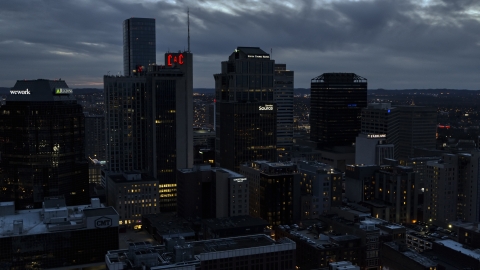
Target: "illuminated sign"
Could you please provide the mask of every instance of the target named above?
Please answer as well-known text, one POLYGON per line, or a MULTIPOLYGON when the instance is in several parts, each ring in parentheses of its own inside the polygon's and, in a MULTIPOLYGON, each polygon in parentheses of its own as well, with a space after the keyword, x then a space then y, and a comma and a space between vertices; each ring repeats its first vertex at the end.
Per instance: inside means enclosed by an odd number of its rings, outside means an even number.
POLYGON ((183 65, 184 63, 184 55, 182 54, 168 54, 167 57, 167 65, 169 66, 173 66, 174 63, 176 63, 180 65, 183 65))
POLYGON ((54 93, 58 95, 59 94, 73 94, 73 89, 67 88, 55 88, 54 93))
POLYGON ((112 219, 107 217, 102 217, 100 218, 95 220, 95 227, 98 228, 106 228, 112 226, 112 219))
POLYGON ((386 134, 368 134, 367 137, 370 138, 386 138, 386 134))
POLYGON ((247 180, 247 178, 237 178, 232 180, 236 181, 234 182, 242 182, 247 180))
POLYGON ((248 58, 259 58, 264 59, 268 59, 271 57, 268 55, 247 55, 248 58))
POLYGON ((259 106, 259 110, 273 110, 273 105, 266 105, 264 106, 259 106))
POLYGON ((15 94, 29 95, 31 94, 28 88, 24 90, 10 90, 10 94, 12 94, 17 95, 15 94))

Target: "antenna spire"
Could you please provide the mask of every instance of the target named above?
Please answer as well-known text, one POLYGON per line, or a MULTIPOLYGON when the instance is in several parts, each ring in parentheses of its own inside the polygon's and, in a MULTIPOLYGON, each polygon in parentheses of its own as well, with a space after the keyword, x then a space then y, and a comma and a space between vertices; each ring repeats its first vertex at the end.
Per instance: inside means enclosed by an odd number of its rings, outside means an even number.
POLYGON ((188 33, 188 52, 190 52, 190 29, 189 24, 190 26, 189 19, 189 7, 187 10, 187 17, 188 33))

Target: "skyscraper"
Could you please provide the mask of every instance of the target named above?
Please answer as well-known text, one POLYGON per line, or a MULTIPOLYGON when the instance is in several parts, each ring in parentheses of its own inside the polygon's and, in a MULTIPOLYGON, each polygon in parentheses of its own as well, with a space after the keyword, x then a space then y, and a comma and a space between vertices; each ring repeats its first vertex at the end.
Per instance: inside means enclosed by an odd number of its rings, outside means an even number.
POLYGON ((392 132, 388 135, 388 142, 395 145, 395 159, 414 157, 414 149, 417 148, 436 149, 436 143, 437 111, 435 107, 413 106, 396 106, 395 110, 391 111, 394 115, 391 116, 394 118, 392 132))
POLYGON ((270 59, 270 55, 257 47, 238 47, 231 55, 228 61, 222 62, 221 74, 214 74, 216 97, 216 164, 221 167, 238 172, 241 163, 254 160, 263 160, 276 161, 277 108, 274 99, 274 61, 270 59))
POLYGON ((274 97, 277 107, 277 148, 280 154, 285 151, 291 151, 293 144, 293 106, 294 84, 294 71, 288 70, 286 68, 286 64, 275 64, 274 77, 274 97))
POLYGON ((146 77, 130 77, 104 76, 105 117, 106 157, 107 165, 106 170, 113 172, 120 172, 136 170, 143 172, 148 172, 147 147, 147 141, 149 138, 147 134, 146 104, 147 100, 146 77))
POLYGON ((106 185, 106 175, 110 173, 124 173, 132 171, 149 174, 157 179, 159 183, 159 207, 162 212, 176 211, 176 169, 193 167, 193 69, 192 65, 193 57, 189 51, 165 54, 165 65, 155 65, 155 21, 151 19, 143 19, 133 18, 124 21, 124 56, 125 76, 104 76, 106 114, 107 170, 102 177, 103 184, 106 185))
POLYGON ((356 136, 360 133, 361 123, 360 119, 361 115, 361 109, 367 106, 367 80, 353 73, 325 73, 311 80, 311 105, 310 110, 311 140, 317 143, 319 149, 330 149, 336 146, 351 146, 355 141, 356 136))
POLYGON ((192 66, 193 56, 190 52, 165 53, 165 66, 152 65, 147 74, 148 96, 147 112, 149 140, 149 167, 152 175, 159 180, 160 203, 160 210, 164 212, 176 211, 176 169, 191 168, 193 164, 193 83, 192 66))
POLYGON ((84 117, 82 106, 78 104, 72 94, 73 90, 69 88, 65 81, 59 80, 39 80, 18 80, 7 97, 6 105, 2 106, 0 112, 0 198, 4 201, 14 201, 16 209, 40 208, 45 197, 64 195, 67 205, 84 204, 89 202, 88 187, 88 165, 85 158, 84 149, 84 117))
POLYGON ((156 50, 155 27, 155 19, 143 18, 131 18, 123 21, 123 47, 124 69, 124 76, 130 76, 139 71, 146 70, 149 64, 153 64, 156 63, 156 50))

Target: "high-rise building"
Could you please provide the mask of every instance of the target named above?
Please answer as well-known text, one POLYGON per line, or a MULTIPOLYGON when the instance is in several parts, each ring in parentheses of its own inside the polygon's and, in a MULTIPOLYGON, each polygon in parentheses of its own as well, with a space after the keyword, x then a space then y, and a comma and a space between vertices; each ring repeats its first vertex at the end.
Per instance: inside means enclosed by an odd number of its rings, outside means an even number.
POLYGON ((292 163, 275 163, 264 161, 255 161, 250 163, 241 165, 240 169, 240 173, 246 176, 249 182, 250 202, 250 215, 261 218, 269 222, 270 226, 285 224, 291 224, 300 219, 300 204, 299 206, 301 192, 300 189, 300 175, 297 171, 296 165, 292 163))
POLYGON ((147 149, 147 141, 152 138, 147 133, 147 123, 146 106, 148 101, 147 94, 146 77, 130 77, 104 76, 105 119, 106 155, 106 170, 113 172, 134 171, 148 172, 147 149))
POLYGON ((152 173, 159 181, 160 203, 160 212, 171 212, 176 211, 176 173, 177 169, 189 168, 193 167, 193 64, 193 55, 189 52, 182 52, 178 53, 165 53, 165 66, 151 65, 147 74, 148 96, 149 101, 147 118, 149 123, 149 133, 153 137, 149 142, 149 166, 152 173))
POLYGON ((310 110, 311 140, 317 143, 319 149, 331 149, 337 146, 352 146, 355 142, 355 137, 360 133, 361 127, 361 109, 367 106, 367 80, 353 73, 325 73, 311 80, 311 105, 310 110))
POLYGON ((123 48, 124 70, 124 76, 131 76, 135 73, 140 72, 147 69, 148 65, 156 63, 156 49, 155 26, 155 19, 145 18, 131 18, 125 20, 123 23, 123 48))
POLYGON ((270 59, 270 55, 257 47, 239 47, 231 54, 228 61, 222 62, 221 74, 215 74, 216 110, 216 166, 231 170, 238 171, 240 164, 254 160, 276 161, 277 121, 277 107, 274 100, 274 61, 270 59))
POLYGON ((395 148, 394 151, 395 159, 414 157, 414 149, 417 148, 436 149, 436 143, 437 111, 434 107, 412 106, 396 106, 396 108, 391 112, 397 115, 392 117, 394 118, 392 130, 387 136, 388 142, 394 144, 395 148))
POLYGON ((85 154, 86 158, 96 159, 100 161, 106 161, 105 125, 105 115, 95 115, 85 114, 85 154))
MULTIPOLYGON (((343 190, 342 185, 342 173, 334 169, 333 167, 323 163, 301 161, 297 163, 298 172, 302 175, 300 180, 302 199, 304 195, 311 195, 315 198, 319 199, 318 209, 317 210, 318 214, 327 213, 331 207, 341 207, 342 203, 342 194, 343 190)), ((304 219, 313 218, 304 216, 304 219)), ((302 216, 307 211, 302 211, 302 216)))
POLYGON ((424 220, 432 222, 439 225, 446 225, 450 222, 457 220, 457 211, 458 181, 458 170, 457 166, 458 162, 458 156, 451 154, 444 154, 441 160, 427 162, 427 169, 424 198, 424 220))
POLYGON ((88 164, 85 158, 84 137, 84 116, 81 105, 77 103, 73 95, 73 90, 62 80, 25 80, 17 81, 7 97, 5 105, 0 108, 0 198, 4 201, 14 201, 16 209, 40 208, 45 197, 64 195, 67 205, 71 205, 87 203, 89 199, 88 186, 88 164))
POLYGON ((119 172, 138 171, 142 173, 147 173, 159 180, 160 210, 168 212, 176 210, 176 169, 193 167, 193 111, 192 54, 187 52, 165 54, 165 66, 150 65, 145 72, 137 72, 135 76, 126 77, 110 76, 104 76, 105 87, 107 154, 107 170, 111 172, 119 172))
POLYGON ((388 167, 383 167, 375 173, 375 182, 374 186, 375 194, 375 200, 380 201, 388 206, 389 213, 386 217, 388 222, 407 224, 417 220, 417 210, 418 204, 415 186, 417 185, 415 174, 411 167, 395 166, 397 167, 388 167))
POLYGON ((395 128, 399 128, 395 123, 399 120, 394 116, 398 115, 394 113, 396 107, 392 107, 390 103, 369 103, 366 107, 361 110, 361 133, 369 135, 382 135, 381 137, 387 140, 388 143, 393 143, 388 139, 390 139, 389 135, 395 132, 395 128))
POLYGON ((478 150, 474 150, 470 153, 444 154, 438 161, 427 161, 424 186, 424 202, 423 206, 424 216, 424 220, 440 226, 447 226, 458 220, 469 222, 480 222, 480 197, 479 166, 480 156, 478 150))
POLYGON ((274 100, 277 106, 277 148, 280 154, 283 152, 292 150, 293 142, 293 106, 294 84, 294 71, 288 70, 287 71, 286 64, 275 64, 274 83, 274 100))

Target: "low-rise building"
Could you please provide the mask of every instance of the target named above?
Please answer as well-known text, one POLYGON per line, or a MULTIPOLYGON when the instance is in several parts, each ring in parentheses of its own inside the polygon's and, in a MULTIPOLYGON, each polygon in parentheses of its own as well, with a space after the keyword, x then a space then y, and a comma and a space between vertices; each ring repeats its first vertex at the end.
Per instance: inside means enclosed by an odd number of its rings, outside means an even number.
POLYGON ((437 263, 422 255, 414 251, 409 249, 404 245, 393 242, 387 242, 382 244, 381 255, 382 265, 385 269, 396 270, 401 270, 405 269, 414 270, 436 270, 438 266, 437 263))
POLYGON ((128 249, 108 251, 105 256, 105 263, 108 270, 136 269, 133 267, 146 268, 152 270, 168 269, 187 270, 228 269, 277 269, 294 270, 296 261, 295 256, 296 243, 287 238, 276 241, 265 235, 253 235, 248 236, 229 238, 192 242, 186 243, 182 237, 169 238, 165 239, 165 245, 153 246, 147 242, 131 243, 128 249))
POLYGON ((14 202, 5 202, 0 204, 0 265, 5 269, 40 269, 82 265, 87 264, 101 263, 104 259, 104 255, 108 250, 117 249, 119 244, 118 225, 118 214, 114 208, 101 205, 99 200, 94 198, 89 205, 67 206, 63 197, 45 197, 42 209, 23 210, 15 211, 14 202))
POLYGON ((109 206, 113 206, 119 213, 120 225, 126 225, 130 227, 141 225, 142 219, 142 215, 147 214, 155 213, 159 211, 158 196, 159 198, 158 184, 158 180, 146 174, 132 171, 116 174, 106 174, 106 185, 107 201, 109 206))

